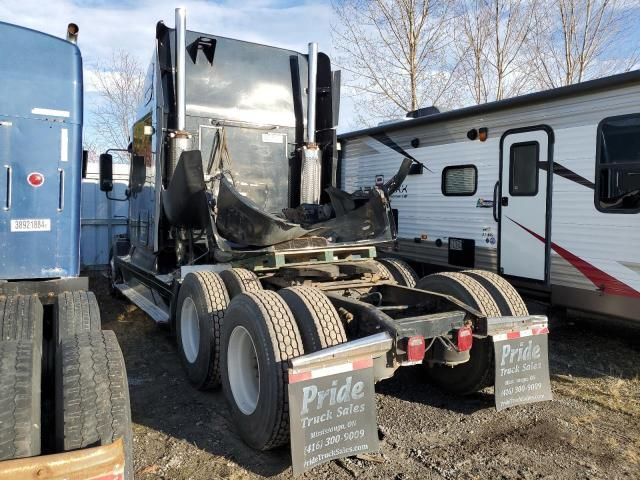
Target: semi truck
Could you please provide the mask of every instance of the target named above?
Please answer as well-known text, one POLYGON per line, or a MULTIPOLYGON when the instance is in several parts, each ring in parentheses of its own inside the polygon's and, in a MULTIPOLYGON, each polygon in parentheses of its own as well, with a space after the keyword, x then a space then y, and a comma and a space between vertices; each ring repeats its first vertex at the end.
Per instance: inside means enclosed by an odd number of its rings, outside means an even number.
POLYGON ((95 296, 88 288, 88 278, 80 276, 80 197, 84 155, 82 150, 83 98, 82 58, 76 43, 78 26, 69 23, 67 38, 59 38, 18 26, 0 22, 0 70, 2 74, 0 93, 0 241, 0 421, 0 479, 35 478, 132 479, 132 436, 127 377, 123 357, 114 332, 101 329, 100 309, 95 296))
MULTIPOLYGON (((426 376, 445 389, 463 394, 494 384, 494 338, 497 334, 546 333, 546 316, 531 316, 517 292, 499 276, 479 270, 418 277, 407 263, 393 259, 376 259, 376 245, 394 240, 396 231, 390 200, 416 162, 408 158, 398 163, 395 174, 378 187, 350 193, 337 188, 338 158, 336 137, 341 74, 331 69, 330 58, 310 42, 307 54, 188 30, 185 9, 176 9, 175 28, 157 23, 154 49, 129 147, 131 163, 128 189, 121 199, 129 202, 128 234, 114 238, 110 263, 110 279, 114 292, 124 295, 158 322, 175 331, 179 354, 189 381, 198 389, 222 388, 239 435, 250 446, 261 451, 289 443, 313 399, 320 406, 365 395, 360 382, 346 395, 353 378, 305 390, 301 399, 295 396, 297 382, 369 365, 374 372, 371 383, 392 376, 399 366, 422 364, 426 376), (290 408, 290 400, 302 408, 290 408)), ((112 155, 100 155, 100 188, 111 196, 112 155)), ((305 454, 321 447, 324 437, 318 432, 313 444, 304 444, 305 454)), ((300 452, 302 439, 291 440, 292 449, 300 452)), ((355 449, 332 449, 336 456, 355 449)))

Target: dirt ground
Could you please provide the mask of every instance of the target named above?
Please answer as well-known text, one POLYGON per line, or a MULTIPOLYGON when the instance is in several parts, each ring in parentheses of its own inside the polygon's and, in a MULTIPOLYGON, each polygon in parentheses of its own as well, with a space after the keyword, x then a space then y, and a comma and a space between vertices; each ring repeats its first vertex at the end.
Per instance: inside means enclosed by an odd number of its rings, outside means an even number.
MULTIPOLYGON (((554 329, 550 335, 550 359, 554 400, 498 412, 494 410, 492 389, 466 397, 447 395, 424 381, 419 367, 400 369, 394 377, 376 385, 381 454, 365 459, 351 458, 330 462, 309 472, 301 478, 330 480, 357 478, 370 479, 636 479, 640 478, 640 337, 639 331, 597 327, 577 322, 554 329)), ((104 278, 93 276, 92 284, 101 304, 103 328, 115 330, 122 347, 128 371, 134 427, 134 450, 136 479, 293 479, 288 449, 259 454, 244 445, 235 430, 222 392, 198 392, 186 382, 174 340, 167 330, 157 327, 149 317, 126 301, 110 298, 104 278)))

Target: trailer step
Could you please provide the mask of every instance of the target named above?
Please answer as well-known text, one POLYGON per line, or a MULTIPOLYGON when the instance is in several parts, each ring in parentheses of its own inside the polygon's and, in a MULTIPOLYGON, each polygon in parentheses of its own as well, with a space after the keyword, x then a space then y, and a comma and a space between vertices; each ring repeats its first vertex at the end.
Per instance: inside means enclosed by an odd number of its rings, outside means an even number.
POLYGON ((169 314, 164 310, 146 298, 146 297, 124 283, 119 284, 115 284, 115 286, 124 296, 146 313, 157 323, 169 323, 169 314))

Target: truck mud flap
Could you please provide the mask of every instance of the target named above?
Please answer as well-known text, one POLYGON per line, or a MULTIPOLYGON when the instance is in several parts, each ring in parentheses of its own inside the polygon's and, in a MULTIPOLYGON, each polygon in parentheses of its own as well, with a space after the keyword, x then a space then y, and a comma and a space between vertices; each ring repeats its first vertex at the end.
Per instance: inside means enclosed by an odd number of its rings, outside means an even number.
POLYGON ((325 349, 290 360, 288 379, 288 391, 293 473, 296 475, 333 459, 379 451, 375 403, 375 363, 386 363, 386 353, 392 349, 393 341, 389 333, 383 332, 325 349))
POLYGON ((552 400, 548 355, 548 319, 544 316, 491 318, 487 319, 488 332, 491 336, 494 347, 495 373, 495 406, 498 411, 515 406, 543 401, 552 400))

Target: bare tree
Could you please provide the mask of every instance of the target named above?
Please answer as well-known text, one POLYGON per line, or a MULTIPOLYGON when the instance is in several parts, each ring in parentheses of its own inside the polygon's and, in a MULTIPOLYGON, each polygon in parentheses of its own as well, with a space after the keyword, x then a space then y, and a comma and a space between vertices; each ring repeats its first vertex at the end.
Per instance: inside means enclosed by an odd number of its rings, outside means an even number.
POLYGON ((473 102, 479 103, 506 98, 523 93, 532 87, 528 81, 529 59, 525 51, 534 26, 533 14, 539 0, 460 0, 457 5, 456 46, 460 64, 460 77, 469 90, 473 102))
POLYGON ((632 43, 631 29, 637 19, 633 12, 633 2, 625 0, 546 0, 544 6, 538 10, 535 16, 536 24, 536 32, 532 44, 533 59, 536 69, 536 77, 541 87, 552 88, 571 84, 617 72, 625 71, 634 67, 638 61, 638 52, 637 48, 621 58, 615 58, 612 54, 614 49, 621 50, 623 46, 632 43))
POLYGON ((337 62, 347 74, 345 85, 353 95, 355 107, 365 125, 377 120, 393 118, 421 107, 431 105, 450 106, 457 103, 457 97, 452 90, 455 68, 450 53, 452 38, 450 24, 452 0, 336 0, 333 5, 338 21, 333 30, 334 45, 338 53, 337 62))
POLYGON ((144 81, 144 72, 136 58, 126 51, 114 51, 108 62, 99 64, 93 73, 93 80, 100 97, 90 110, 93 117, 92 126, 96 136, 91 142, 102 147, 126 149, 128 145, 137 107, 142 97, 144 81))

